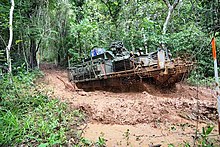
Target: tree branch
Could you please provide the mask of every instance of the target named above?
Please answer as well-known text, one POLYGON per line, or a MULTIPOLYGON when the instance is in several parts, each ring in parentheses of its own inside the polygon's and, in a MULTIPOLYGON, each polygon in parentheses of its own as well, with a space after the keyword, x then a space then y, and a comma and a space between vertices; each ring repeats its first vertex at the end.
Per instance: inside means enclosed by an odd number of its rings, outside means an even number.
POLYGON ((174 10, 175 8, 178 4, 180 0, 175 0, 172 6, 173 8, 174 10))
POLYGON ((163 26, 163 34, 166 34, 167 28, 168 25, 171 18, 173 12, 176 7, 180 1, 181 0, 175 0, 173 4, 171 6, 169 0, 163 0, 168 7, 168 12, 166 20, 163 26))
POLYGON ((112 11, 110 7, 111 7, 109 3, 104 1, 105 0, 101 0, 101 2, 105 4, 105 5, 108 9, 111 17, 113 18, 114 17, 112 11))
POLYGON ((5 46, 6 48, 7 46, 7 45, 5 41, 1 35, 0 36, 0 37, 5 46))
POLYGON ((38 41, 37 47, 35 53, 36 54, 38 52, 40 44, 41 44, 42 38, 41 36, 39 43, 38 41))
POLYGON ((170 0, 163 0, 165 4, 166 4, 169 9, 175 9, 175 8, 178 4, 180 0, 175 0, 173 4, 171 5, 169 1, 170 0))
POLYGON ((169 1, 170 0, 163 0, 164 2, 167 6, 169 9, 171 6, 171 5, 169 1))

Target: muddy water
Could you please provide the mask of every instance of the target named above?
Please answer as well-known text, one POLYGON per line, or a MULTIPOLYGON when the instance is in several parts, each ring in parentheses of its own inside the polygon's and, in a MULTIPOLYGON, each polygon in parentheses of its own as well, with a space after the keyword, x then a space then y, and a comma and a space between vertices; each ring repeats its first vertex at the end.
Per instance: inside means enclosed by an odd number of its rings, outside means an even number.
POLYGON ((139 147, 159 144, 166 146, 171 143, 177 145, 181 144, 185 141, 193 143, 192 137, 195 133, 196 119, 195 115, 197 103, 199 104, 199 120, 205 123, 200 124, 199 130, 201 130, 201 126, 206 126, 206 124, 215 122, 216 110, 216 99, 212 90, 205 88, 199 88, 198 95, 199 93, 199 100, 197 101, 197 88, 184 85, 177 85, 176 91, 166 91, 166 94, 156 90, 152 93, 142 92, 144 93, 116 93, 100 91, 81 93, 69 91, 57 77, 58 76, 68 83, 66 72, 61 70, 44 69, 45 77, 39 82, 44 84, 48 88, 54 90, 54 96, 70 105, 70 107, 78 108, 85 112, 89 118, 88 126, 86 127, 83 136, 96 142, 99 136, 103 136, 107 141, 107 146, 141 146, 139 147))
POLYGON ((161 144, 163 146, 168 146, 169 144, 180 145, 185 143, 183 142, 188 142, 192 143, 193 142, 193 138, 191 137, 196 134, 195 133, 194 129, 190 127, 187 127, 183 128, 178 126, 174 126, 170 125, 169 127, 160 127, 154 128, 156 127, 151 124, 147 124, 127 125, 114 125, 95 123, 89 123, 85 131, 83 136, 91 140, 96 141, 97 141, 98 137, 98 136, 102 136, 107 140, 105 144, 109 147, 114 147, 118 146, 122 147, 126 146, 141 147, 145 147, 145 146, 161 144))

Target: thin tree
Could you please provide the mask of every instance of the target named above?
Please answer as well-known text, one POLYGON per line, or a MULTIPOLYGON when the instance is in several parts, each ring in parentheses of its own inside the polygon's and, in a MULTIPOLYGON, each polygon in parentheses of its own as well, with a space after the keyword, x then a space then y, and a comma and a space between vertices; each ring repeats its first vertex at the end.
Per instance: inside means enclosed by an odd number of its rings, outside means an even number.
POLYGON ((161 33, 166 34, 168 24, 169 24, 172 14, 177 5, 181 2, 183 1, 181 0, 175 0, 173 4, 171 5, 169 1, 170 0, 163 0, 166 5, 168 8, 168 13, 166 18, 166 22, 165 20, 163 27, 163 32, 161 33))
POLYGON ((9 34, 10 32, 9 37, 10 35, 9 39, 8 44, 6 48, 7 63, 8 65, 8 72, 10 75, 12 71, 11 62, 10 52, 13 39, 13 28, 12 24, 13 20, 14 3, 14 0, 11 0, 11 5, 9 19, 9 34))

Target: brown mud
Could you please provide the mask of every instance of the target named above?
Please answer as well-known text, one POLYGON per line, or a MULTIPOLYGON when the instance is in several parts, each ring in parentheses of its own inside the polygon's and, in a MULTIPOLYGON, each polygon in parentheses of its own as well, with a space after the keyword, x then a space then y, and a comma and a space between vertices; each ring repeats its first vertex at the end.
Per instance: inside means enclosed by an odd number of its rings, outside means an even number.
MULTIPOLYGON (((178 145, 185 141, 193 143, 193 137, 195 134, 196 127, 198 121, 198 127, 201 132, 201 126, 205 126, 208 124, 216 124, 217 113, 216 110, 216 98, 213 90, 203 87, 194 87, 183 84, 177 84, 175 88, 167 89, 163 91, 156 89, 148 88, 143 92, 133 92, 117 93, 106 91, 94 91, 90 92, 78 91, 74 92, 66 87, 65 85, 57 76, 67 83, 68 83, 67 74, 66 70, 58 69, 51 65, 43 65, 41 68, 45 74, 44 78, 40 79, 38 82, 50 89, 53 90, 53 95, 62 101, 68 103, 73 108, 78 108, 85 112, 88 115, 89 119, 83 136, 94 141, 97 140, 100 135, 104 137, 107 141, 107 146, 147 146, 153 144, 162 144, 164 147, 171 143, 178 145)), ((217 134, 217 127, 215 127, 214 134, 217 134)))

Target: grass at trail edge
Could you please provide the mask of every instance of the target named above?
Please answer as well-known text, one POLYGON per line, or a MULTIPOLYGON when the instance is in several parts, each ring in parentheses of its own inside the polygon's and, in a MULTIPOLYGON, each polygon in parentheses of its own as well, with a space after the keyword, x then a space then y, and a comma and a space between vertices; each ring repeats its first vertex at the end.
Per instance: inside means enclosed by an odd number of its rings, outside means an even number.
POLYGON ((66 104, 62 103, 55 99, 51 99, 34 84, 34 80, 43 75, 38 72, 34 71, 35 72, 21 72, 12 78, 13 83, 9 82, 7 75, 0 77, 0 139, 0 146, 18 146, 22 145, 35 146, 50 146, 57 145, 78 144, 81 138, 80 131, 76 129, 85 119, 84 115, 78 110, 69 110, 66 104))

